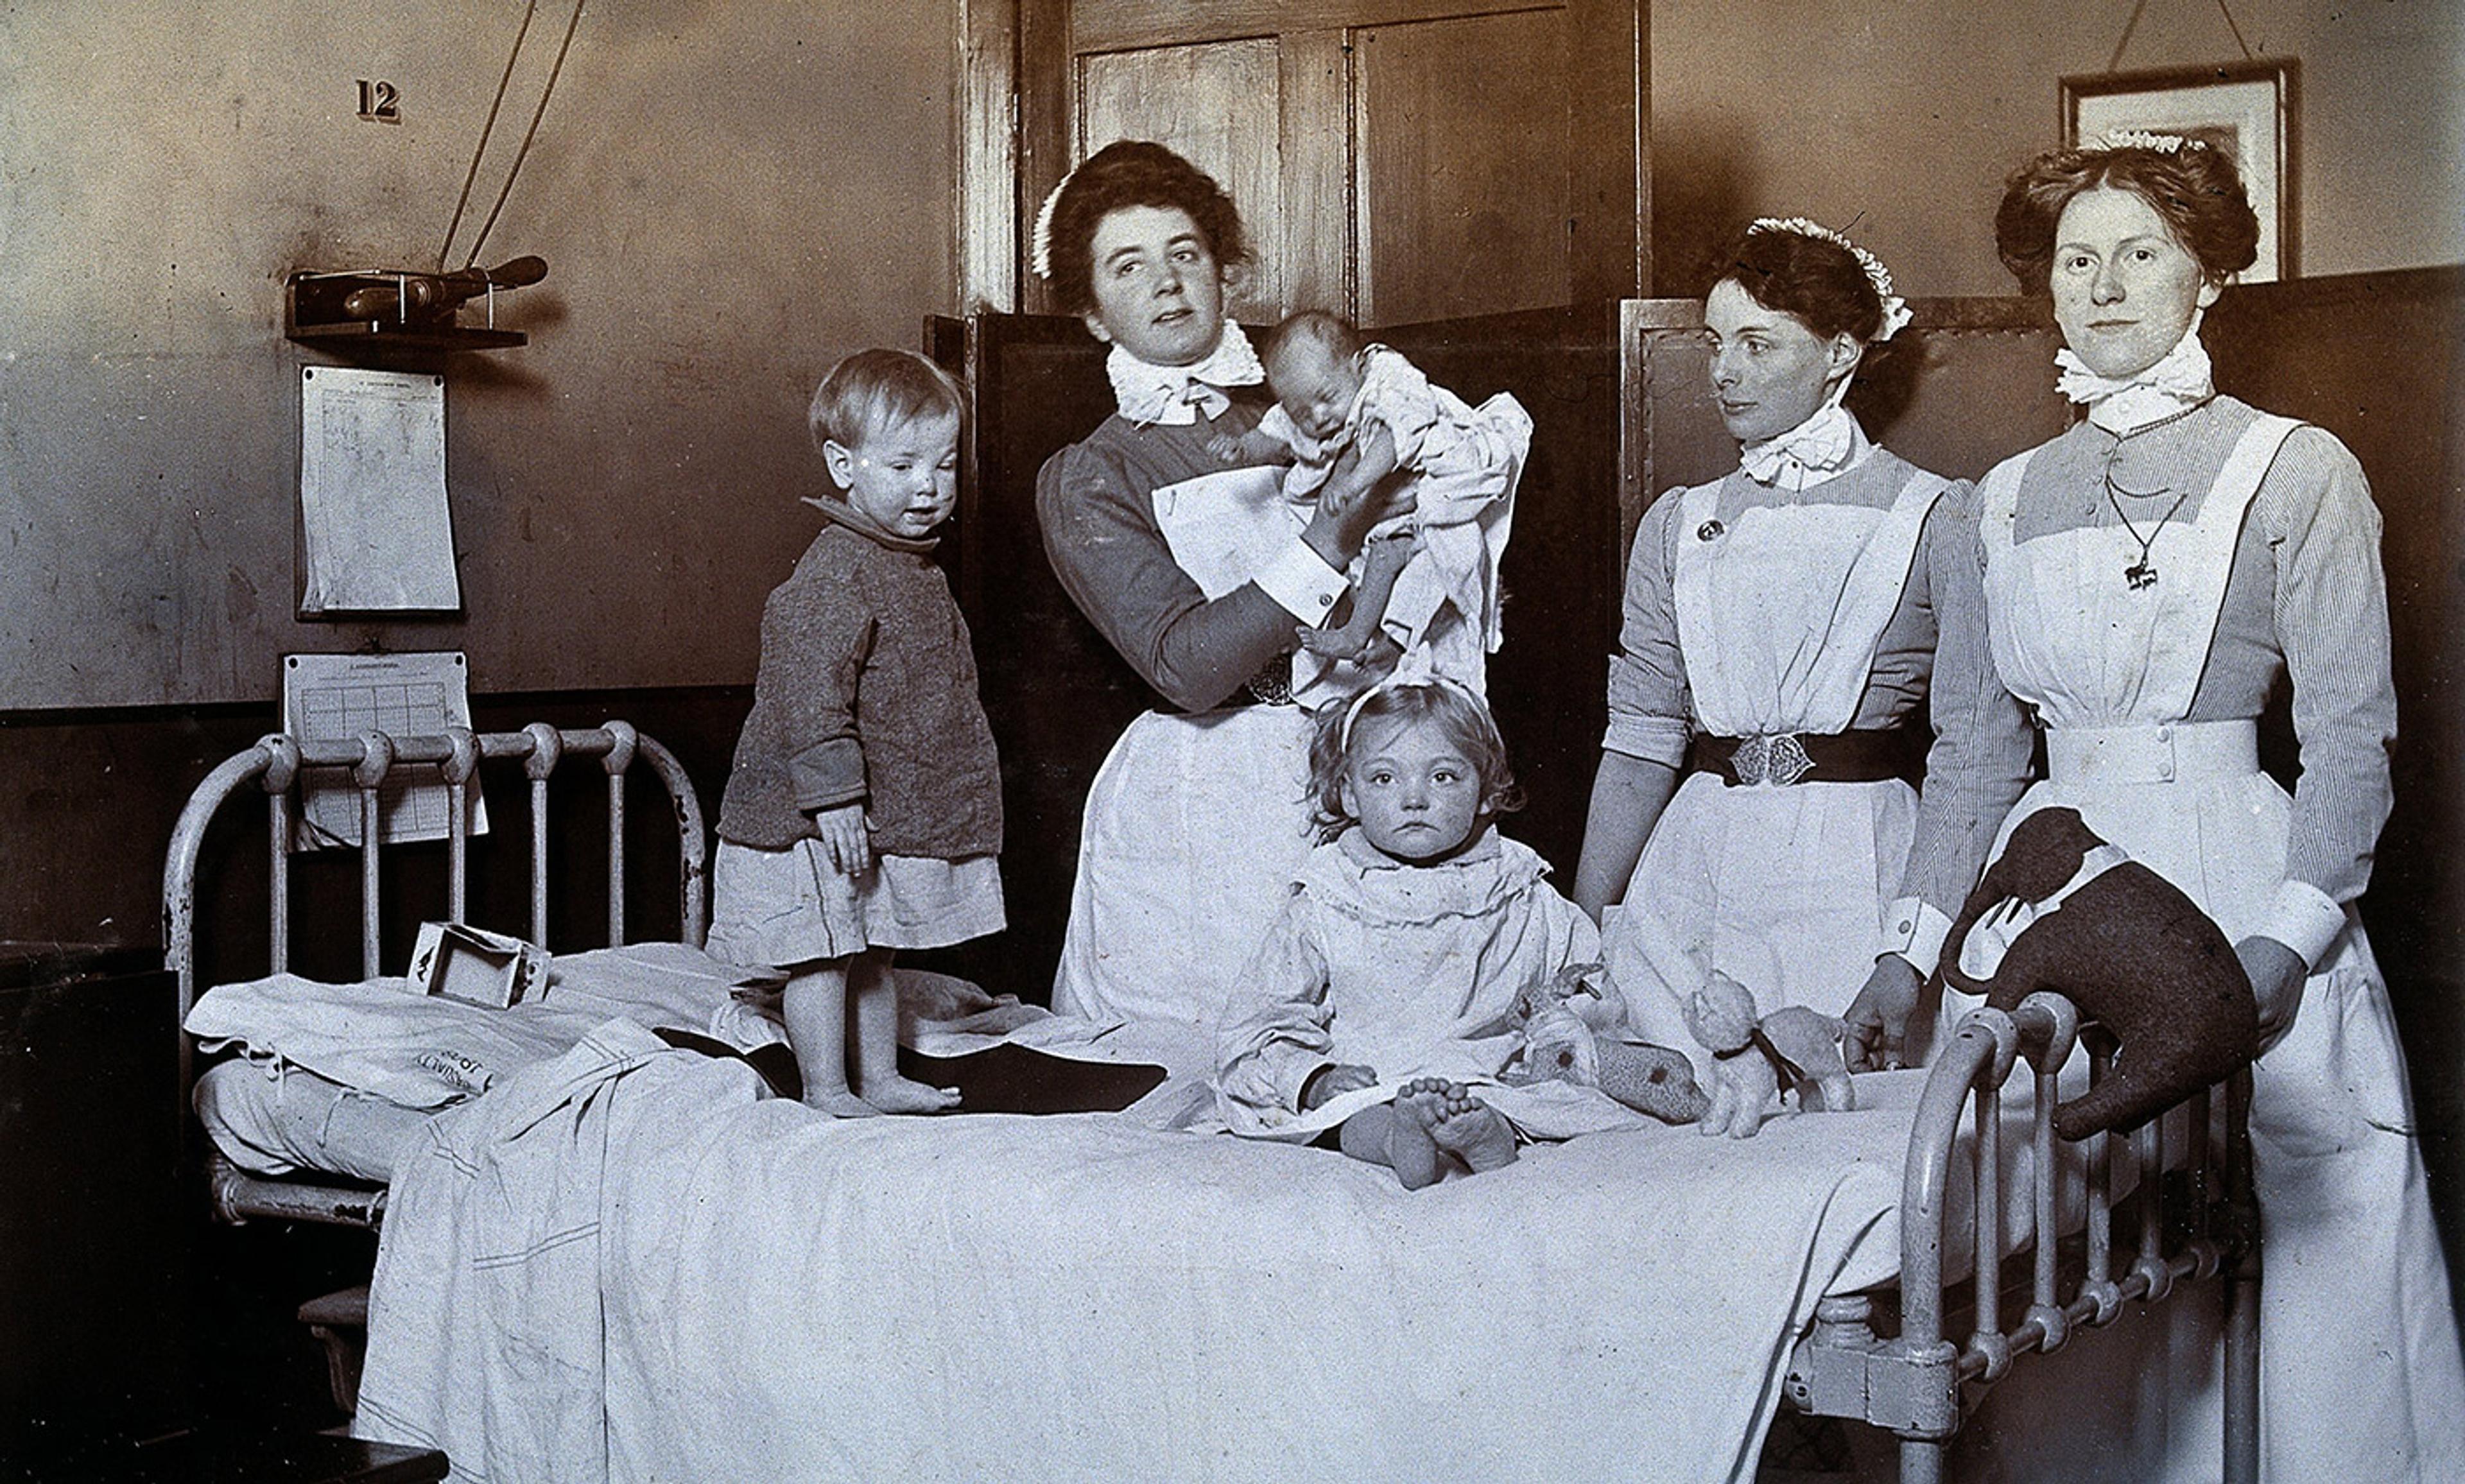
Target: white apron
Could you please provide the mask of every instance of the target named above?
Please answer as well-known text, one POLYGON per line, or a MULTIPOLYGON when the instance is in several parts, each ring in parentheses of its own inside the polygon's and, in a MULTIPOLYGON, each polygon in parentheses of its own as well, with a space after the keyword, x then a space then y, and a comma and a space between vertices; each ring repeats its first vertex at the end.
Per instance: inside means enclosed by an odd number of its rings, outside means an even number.
MULTIPOLYGON (((2261 1342, 2262 1474, 2271 1480, 2465 1478, 2465 1377, 2412 1126, 2403 1058, 2380 974, 2350 906, 2345 927, 2307 984, 2294 1030, 2255 1066, 2252 1129, 2264 1247, 2261 1342)), ((1981 487, 1991 647, 2001 679, 2048 727, 2049 776, 2016 805, 1997 840, 2036 808, 2073 807, 2095 831, 2180 886, 2236 941, 2264 926, 2283 876, 2292 800, 2257 764, 2254 720, 2186 722, 2220 616, 2235 546, 2256 487, 2295 423, 2264 415, 2245 433, 2190 521, 2166 523, 2148 553, 2121 526, 2083 528, 2014 543, 2016 502, 2028 454, 1996 467, 1981 487), (2131 589, 2122 572, 2145 557, 2161 574, 2153 586, 2131 589)), ((2142 1440, 2150 1478, 2219 1477, 2218 1390, 2213 1348, 2185 1350, 2176 1335, 2177 1385, 2205 1369, 2210 1384, 2162 1428, 2168 1435, 2142 1440)))
MULTIPOLYGON (((1232 984, 1288 895, 1293 875, 1310 849, 1307 754, 1310 714, 1293 704, 1258 704, 1194 714, 1145 712, 1123 732, 1096 776, 1085 807, 1069 919, 1052 1003, 1056 1011, 1105 1020, 1174 1021, 1214 1030, 1232 984)), ((1214 473, 1158 489, 1152 498, 1158 524, 1175 559, 1210 601, 1237 587, 1299 528, 1277 488, 1275 468, 1214 473)))
MULTIPOLYGON (((1881 945, 1880 908, 1898 890, 1915 826, 1916 793, 1902 781, 1732 786, 1712 773, 1685 777, 1650 835, 1622 901, 1605 926, 1604 954, 1643 1038, 1685 1051, 1708 1078, 1712 1057, 1686 1030, 1681 1007, 1712 969, 1746 985, 1763 1012, 1793 1004, 1838 1015, 1869 977, 1881 945)), ((1716 737, 1839 733, 1849 728, 1866 690, 1877 645, 1900 599, 1926 517, 1948 482, 1916 470, 1888 509, 1828 502, 1747 509, 1728 530, 1716 520, 1720 482, 1683 492, 1673 584, 1678 636, 1698 727, 1716 737)))

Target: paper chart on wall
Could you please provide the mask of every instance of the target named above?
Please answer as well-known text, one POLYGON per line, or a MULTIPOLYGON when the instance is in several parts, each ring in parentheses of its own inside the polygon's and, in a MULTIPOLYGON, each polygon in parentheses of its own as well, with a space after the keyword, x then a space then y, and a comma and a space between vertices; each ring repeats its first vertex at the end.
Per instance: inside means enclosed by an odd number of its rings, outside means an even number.
MULTIPOLYGON (((284 656, 281 715, 283 732, 303 739, 350 739, 373 730, 396 737, 440 735, 448 725, 469 727, 466 657, 456 651, 387 654, 293 654, 284 656)), ((382 844, 447 837, 452 800, 438 765, 396 763, 379 790, 382 844)), ((362 837, 361 792, 345 768, 306 768, 291 848, 295 851, 359 845, 362 837)), ((484 801, 476 786, 469 795, 471 834, 487 832, 484 801)))
POLYGON ((300 488, 304 568, 300 611, 302 617, 349 612, 457 610, 461 607, 445 478, 444 385, 442 376, 338 366, 302 367, 300 488))

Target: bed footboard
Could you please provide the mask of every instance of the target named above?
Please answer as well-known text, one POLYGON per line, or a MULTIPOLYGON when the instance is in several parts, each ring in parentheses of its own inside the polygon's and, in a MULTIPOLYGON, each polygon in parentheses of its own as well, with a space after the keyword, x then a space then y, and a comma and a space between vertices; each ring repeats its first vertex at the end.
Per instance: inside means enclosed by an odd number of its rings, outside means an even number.
MULTIPOLYGON (((346 740, 307 740, 274 733, 216 766, 194 789, 175 827, 166 857, 163 897, 166 959, 176 979, 177 1025, 184 1026, 196 996, 196 880, 199 855, 209 826, 225 804, 253 791, 265 797, 269 879, 269 974, 285 971, 290 958, 289 853, 303 768, 347 769, 360 797, 362 965, 367 978, 378 974, 383 790, 396 767, 434 768, 448 791, 447 903, 452 921, 467 922, 469 800, 483 762, 519 762, 530 786, 529 940, 545 947, 549 895, 548 779, 560 764, 593 759, 608 779, 608 942, 626 942, 625 784, 635 764, 646 766, 665 789, 678 832, 678 897, 682 941, 699 947, 707 931, 707 847, 702 810, 690 779, 674 754, 623 720, 611 720, 597 728, 562 729, 539 722, 514 732, 477 733, 457 726, 434 736, 393 736, 373 730, 346 740)), ((261 1178, 244 1173, 215 1154, 209 1163, 209 1186, 217 1215, 233 1223, 254 1216, 373 1228, 383 1219, 384 1191, 351 1185, 261 1178)), ((182 1030, 177 1056, 184 1107, 195 1081, 191 1045, 182 1030)))
MULTIPOLYGON (((2051 1121, 2057 1074, 2083 1034, 2076 1008, 2060 995, 2036 993, 2009 1014, 1985 1008, 1969 1012, 1932 1067, 1912 1129, 1902 1194, 1899 1336, 1877 1336, 1876 1300, 1865 1294, 1825 1297, 1791 1357, 1784 1394, 1800 1411, 1864 1421, 1899 1436, 1902 1484, 1930 1484, 1941 1477, 1946 1447, 1962 1422, 1964 1395, 2002 1380, 2020 1357, 2055 1351, 2082 1328, 2109 1324, 2130 1301, 2163 1302, 2182 1283, 2226 1278, 2224 1455, 2228 1481, 2256 1478, 2258 1243, 2247 1121, 2251 1082, 2248 1068, 2187 1103, 2188 1148, 2168 1171, 2158 1119, 2125 1136, 2097 1135, 2074 1146, 2055 1140, 2051 1121), (2026 1255, 2004 1259, 2002 1086, 2024 1059, 2035 1077, 2026 1255), (2056 1184, 2065 1161, 2079 1162, 2086 1192, 2085 1229, 2076 1244, 2057 1241, 2056 1184), (1955 1230, 1948 1201, 1965 1113, 1968 1115, 1975 1207, 1966 1231, 1955 1230), (2129 1174, 2136 1233, 2127 1262, 2115 1250, 2116 1198, 2129 1174), (1944 1259, 1958 1242, 1971 1254, 1973 1279, 1957 1290, 1944 1282, 1944 1259), (1953 1342, 1951 1304, 1961 1292, 1972 1296, 1965 1341, 1953 1342), (2222 1162, 2212 1158, 2211 1092, 2223 1091, 2222 1162), (2027 1296, 2011 1327, 2003 1323, 2005 1275, 2027 1296)), ((2090 1042, 2092 1084, 2112 1073, 2112 1045, 2090 1042)))

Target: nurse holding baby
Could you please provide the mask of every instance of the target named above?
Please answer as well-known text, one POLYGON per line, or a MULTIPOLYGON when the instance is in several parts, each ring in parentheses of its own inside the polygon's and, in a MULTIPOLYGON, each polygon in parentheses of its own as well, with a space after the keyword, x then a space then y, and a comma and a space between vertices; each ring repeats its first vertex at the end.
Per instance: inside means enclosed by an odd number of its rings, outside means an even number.
POLYGON ((1090 789, 1054 1008, 1092 1017, 1181 1021, 1212 1030, 1233 979, 1266 933, 1308 848, 1308 713, 1291 702, 1289 678, 1299 630, 1323 625, 1349 594, 1346 572, 1373 526, 1411 510, 1390 438, 1373 430, 1334 464, 1307 520, 1296 522, 1280 493, 1281 467, 1264 461, 1229 467, 1214 446, 1253 432, 1272 405, 1257 354, 1224 307, 1227 271, 1249 255, 1238 210, 1214 180, 1163 144, 1126 140, 1098 150, 1047 201, 1036 233, 1035 269, 1108 350, 1117 412, 1046 463, 1037 481, 1037 514, 1051 565, 1076 606, 1161 698, 1118 742, 1090 789))

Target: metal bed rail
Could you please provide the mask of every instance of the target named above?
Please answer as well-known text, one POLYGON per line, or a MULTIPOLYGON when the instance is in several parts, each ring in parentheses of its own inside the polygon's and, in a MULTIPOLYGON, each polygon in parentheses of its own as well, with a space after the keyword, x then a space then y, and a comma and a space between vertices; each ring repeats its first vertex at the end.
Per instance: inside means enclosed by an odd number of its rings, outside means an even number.
POLYGON ((2164 1302, 2179 1284, 2226 1276, 2224 1477, 2241 1484, 2256 1479, 2259 1243, 2248 1129, 2251 1076, 2246 1067, 2225 1082, 2221 1171, 2211 1142, 2211 1088, 2187 1100, 2185 1154, 2168 1180, 2160 1118, 2123 1136, 2098 1135, 2070 1146, 2053 1134, 2057 1074, 2086 1034, 2092 1086, 2112 1074, 2115 1048, 2060 994, 2036 993, 2009 1013, 1986 1008, 1970 1011, 1933 1063, 1914 1120, 1902 1187, 1899 1337, 1877 1337, 1874 1297, 1865 1294, 1826 1296, 1791 1355, 1784 1394, 1802 1412, 1861 1420, 1898 1435, 1902 1484, 1935 1484, 1963 1418, 1964 1397, 2003 1379, 2021 1355, 2056 1351, 2081 1329, 2110 1324, 2130 1301, 2164 1302), (2035 1078, 2029 1141, 2032 1156, 2028 1215, 2028 1299, 2010 1329, 2003 1326, 2002 1086, 2023 1059, 2035 1078), (2085 1193, 2085 1229, 2070 1257, 2057 1224, 2056 1183, 2066 1162, 2078 1161, 2085 1193), (1969 1333, 1957 1344, 1945 1332, 1956 1289, 1944 1281, 1945 1252, 1965 1251, 1971 1259, 1969 1333), (1975 1197, 1967 1231, 1955 1230, 1948 1201, 1957 1161, 1967 1160, 1975 1197), (2115 1245, 2116 1191, 2132 1185, 2136 1230, 2129 1262, 2121 1262, 2115 1245), (1971 1132, 1965 1155, 1959 1146, 1965 1113, 1971 1132))
MULTIPOLYGON (((196 875, 204 837, 218 810, 253 785, 267 798, 270 974, 286 970, 290 953, 289 854, 304 769, 345 768, 359 794, 362 968, 368 978, 378 977, 385 786, 399 767, 434 767, 448 793, 448 918, 467 923, 470 801, 482 761, 520 760, 529 784, 529 941, 547 946, 548 781, 559 764, 581 758, 599 761, 608 786, 607 941, 621 945, 625 938, 625 785, 636 763, 648 767, 667 793, 679 836, 678 895, 682 941, 700 946, 708 926, 706 832, 699 796, 678 760, 667 749, 620 720, 597 727, 568 730, 535 722, 518 731, 479 733, 455 726, 435 735, 394 736, 372 730, 348 739, 304 739, 274 733, 216 766, 193 790, 174 828, 166 859, 163 897, 166 958, 176 979, 177 1024, 183 1027, 196 997, 196 875)), ((218 1212, 233 1222, 254 1215, 373 1228, 382 1219, 382 1190, 253 1177, 216 1157, 211 1162, 210 1184, 218 1212)), ((181 1029, 177 1059, 184 1102, 194 1078, 192 1047, 181 1029)))

